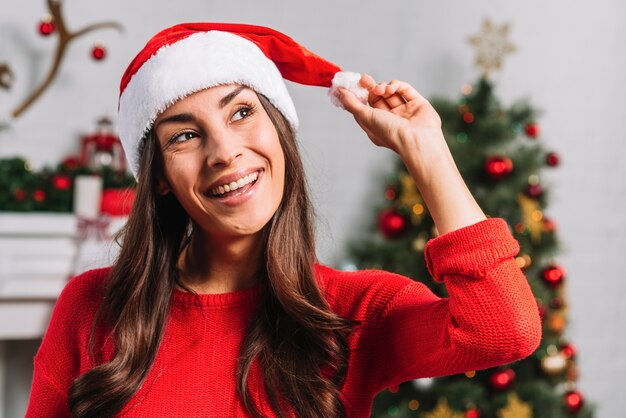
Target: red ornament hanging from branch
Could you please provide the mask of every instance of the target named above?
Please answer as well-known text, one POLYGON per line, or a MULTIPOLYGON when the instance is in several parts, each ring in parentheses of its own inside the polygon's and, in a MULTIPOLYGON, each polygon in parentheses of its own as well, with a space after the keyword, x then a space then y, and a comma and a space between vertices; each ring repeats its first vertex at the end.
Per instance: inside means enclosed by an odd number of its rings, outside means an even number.
POLYGON ((568 411, 573 412, 571 413, 576 413, 581 410, 584 404, 584 399, 581 393, 575 390, 572 390, 565 393, 564 398, 565 405, 568 411))
POLYGON ((104 45, 104 43, 100 42, 96 43, 92 49, 91 54, 94 60, 100 61, 104 59, 106 56, 107 51, 104 45))
POLYGON ((560 286, 563 282, 565 278, 565 271, 563 267, 556 265, 551 265, 547 267, 542 271, 542 277, 545 283, 549 286, 553 288, 560 286))
POLYGON ((391 239, 398 238, 403 234, 407 227, 408 222, 406 217, 399 213, 395 208, 391 207, 382 211, 379 217, 379 230, 386 238, 391 239))
POLYGON ((47 36, 51 35, 54 31, 55 30, 55 26, 51 15, 45 15, 40 22, 38 27, 39 33, 43 36, 47 36))
POLYGON ((68 47, 71 42, 80 37, 86 34, 100 29, 111 28, 121 31, 123 26, 116 22, 101 22, 89 25, 76 31, 70 31, 67 27, 62 14, 62 2, 59 0, 46 0, 51 19, 48 23, 43 19, 39 26, 39 30, 41 34, 47 36, 55 33, 59 38, 54 55, 53 62, 46 76, 39 86, 19 105, 12 112, 12 117, 17 118, 36 101, 51 84, 57 74, 68 47))
POLYGON ((533 122, 531 122, 525 126, 525 132, 527 136, 534 139, 538 137, 539 133, 539 127, 537 123, 533 122))
POLYGON ((507 369, 503 370, 497 371, 491 375, 490 380, 491 384, 495 389, 503 391, 509 389, 513 382, 515 378, 515 372, 511 369, 507 369))
POLYGON ((488 157, 484 166, 486 173, 492 178, 498 180, 502 179, 506 177, 512 173, 513 169, 513 163, 511 159, 505 156, 499 155, 488 157))

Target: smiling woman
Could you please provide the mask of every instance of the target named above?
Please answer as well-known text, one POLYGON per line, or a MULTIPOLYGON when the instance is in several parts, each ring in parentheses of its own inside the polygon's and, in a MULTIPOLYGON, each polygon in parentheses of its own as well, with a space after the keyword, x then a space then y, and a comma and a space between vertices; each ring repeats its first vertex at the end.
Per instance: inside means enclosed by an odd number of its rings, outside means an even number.
POLYGON ((439 115, 411 85, 398 80, 377 84, 368 76, 345 72, 272 29, 248 25, 196 23, 173 26, 154 36, 129 66, 122 80, 119 113, 120 136, 138 186, 134 206, 122 234, 122 250, 112 267, 89 271, 71 279, 59 297, 46 335, 35 358, 35 373, 27 416, 123 417, 238 416, 289 417, 369 417, 374 396, 383 389, 410 379, 457 373, 507 363, 528 355, 539 345, 541 329, 536 302, 514 258, 520 248, 502 219, 486 219, 459 175, 442 135, 439 115), (331 100, 351 113, 373 143, 397 151, 417 184, 442 235, 428 243, 425 253, 433 279, 445 282, 451 298, 441 300, 420 283, 385 271, 342 272, 317 264, 312 224, 312 210, 295 135, 299 122, 283 79, 331 88, 331 100))

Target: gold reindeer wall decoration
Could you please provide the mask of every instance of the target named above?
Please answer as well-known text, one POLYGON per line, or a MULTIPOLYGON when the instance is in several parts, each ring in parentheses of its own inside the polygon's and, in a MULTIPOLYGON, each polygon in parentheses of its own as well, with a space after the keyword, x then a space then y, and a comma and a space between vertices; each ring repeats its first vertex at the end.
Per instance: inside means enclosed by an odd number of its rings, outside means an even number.
MULTIPOLYGON (((98 30, 107 28, 116 29, 121 32, 123 28, 118 22, 101 22, 89 25, 75 31, 70 31, 67 26, 62 13, 62 4, 61 0, 46 0, 49 12, 54 29, 50 34, 57 36, 57 42, 52 64, 47 74, 40 84, 11 112, 12 118, 17 118, 25 112, 47 89, 51 84, 57 75, 64 57, 67 49, 71 42, 88 33, 98 30)), ((8 63, 0 63, 0 88, 10 89, 15 77, 8 63)))

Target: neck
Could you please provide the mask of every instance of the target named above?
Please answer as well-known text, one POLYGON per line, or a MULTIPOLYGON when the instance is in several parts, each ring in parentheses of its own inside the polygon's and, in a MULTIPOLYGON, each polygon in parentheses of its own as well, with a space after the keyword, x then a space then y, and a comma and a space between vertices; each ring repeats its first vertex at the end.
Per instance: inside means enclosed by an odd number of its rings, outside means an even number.
POLYGON ((198 293, 206 294, 213 293, 225 293, 247 288, 256 284, 258 271, 262 260, 262 231, 252 236, 238 237, 219 237, 221 239, 209 238, 203 230, 197 230, 188 246, 183 250, 179 262, 179 271, 183 284, 198 293))

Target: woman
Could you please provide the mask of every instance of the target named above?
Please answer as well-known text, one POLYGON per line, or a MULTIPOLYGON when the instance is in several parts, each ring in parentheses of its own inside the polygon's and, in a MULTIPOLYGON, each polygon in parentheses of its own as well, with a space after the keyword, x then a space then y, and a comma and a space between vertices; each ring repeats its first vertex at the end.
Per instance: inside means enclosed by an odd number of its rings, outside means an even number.
POLYGON ((464 184, 445 143, 437 113, 413 87, 399 80, 377 84, 369 75, 348 75, 279 32, 256 26, 202 23, 177 25, 154 36, 132 62, 122 80, 119 113, 120 135, 138 185, 135 203, 124 231, 120 257, 111 268, 92 270, 72 279, 59 297, 47 332, 36 356, 33 387, 27 416, 221 417, 234 416, 369 417, 373 396, 387 387, 415 378, 458 373, 511 362, 533 353, 541 338, 541 326, 533 295, 512 257, 520 250, 502 219, 487 219, 464 184), (398 152, 419 188, 441 235, 428 243, 425 253, 433 279, 445 282, 451 298, 439 299, 421 283, 384 271, 341 272, 316 263, 310 205, 295 136, 298 120, 282 77, 301 83, 330 87, 334 101, 351 113, 373 143, 398 152))

